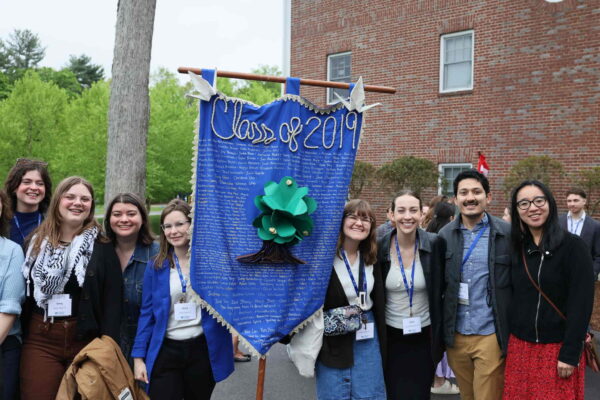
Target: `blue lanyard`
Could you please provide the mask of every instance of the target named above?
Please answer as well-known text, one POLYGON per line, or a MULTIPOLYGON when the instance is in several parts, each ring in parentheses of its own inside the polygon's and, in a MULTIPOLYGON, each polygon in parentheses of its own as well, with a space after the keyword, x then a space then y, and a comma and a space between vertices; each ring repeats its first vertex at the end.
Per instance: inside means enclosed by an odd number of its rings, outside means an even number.
POLYGON ((411 279, 411 283, 409 287, 404 269, 404 267, 398 242, 398 238, 396 234, 395 239, 396 248, 399 264, 400 272, 401 272, 405 288, 407 292, 409 299, 410 316, 412 317, 412 309, 414 289, 415 283, 414 285, 415 266, 417 253, 418 243, 418 237, 415 238, 414 255, 412 264, 411 279))
POLYGON ((479 240, 487 229, 489 224, 485 224, 480 230, 478 234, 470 246, 462 261, 461 268, 461 277, 462 275, 463 268, 466 263, 471 255, 475 247, 479 240))
POLYGON ((174 255, 173 253, 177 271, 179 276, 182 288, 182 292, 184 295, 186 294, 187 282, 184 278, 179 262, 178 258, 175 253, 174 255))
POLYGON ((577 234, 577 231, 581 222, 583 221, 583 218, 579 219, 573 230, 573 219, 571 216, 571 228, 570 233, 575 234, 577 234))
MULTIPOLYGON (((344 250, 342 250, 342 256, 349 275, 357 296, 360 297, 359 290, 358 286, 352 273, 350 265, 344 250)), ((359 267, 359 273, 362 278, 359 277, 359 279, 362 279, 362 290, 366 295, 367 289, 366 274, 365 270, 364 263, 360 262, 359 267)))
MULTIPOLYGON (((23 240, 25 240, 25 236, 22 231, 21 228, 19 221, 16 215, 12 217, 14 218, 15 224, 23 240)), ((36 227, 40 225, 42 220, 42 217, 40 212, 38 215, 38 222, 36 227)))

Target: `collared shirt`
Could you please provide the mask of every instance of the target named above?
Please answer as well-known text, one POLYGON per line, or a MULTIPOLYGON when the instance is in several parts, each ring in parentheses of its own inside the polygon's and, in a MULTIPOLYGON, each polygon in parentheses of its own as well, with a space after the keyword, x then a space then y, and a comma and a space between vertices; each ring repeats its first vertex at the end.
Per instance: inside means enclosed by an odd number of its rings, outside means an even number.
POLYGON ((461 282, 467 283, 469 287, 469 305, 458 304, 456 323, 456 331, 465 335, 488 335, 495 332, 493 312, 491 304, 489 281, 489 269, 488 262, 490 230, 488 217, 486 213, 482 219, 472 230, 467 229, 463 224, 459 225, 463 236, 463 259, 481 229, 488 227, 482 235, 462 269, 462 275, 461 282))
MULTIPOLYGON (((21 305, 25 298, 25 284, 21 270, 21 266, 24 260, 23 252, 20 246, 4 237, 0 236, 0 312, 19 316, 21 312, 21 305)), ((20 318, 17 317, 13 325, 9 330, 8 335, 16 335, 20 338, 21 331, 20 318)))
POLYGON ((567 215, 567 227, 569 232, 578 236, 581 236, 581 233, 586 215, 585 211, 583 211, 580 219, 578 220, 574 220, 570 211, 569 211, 567 215))

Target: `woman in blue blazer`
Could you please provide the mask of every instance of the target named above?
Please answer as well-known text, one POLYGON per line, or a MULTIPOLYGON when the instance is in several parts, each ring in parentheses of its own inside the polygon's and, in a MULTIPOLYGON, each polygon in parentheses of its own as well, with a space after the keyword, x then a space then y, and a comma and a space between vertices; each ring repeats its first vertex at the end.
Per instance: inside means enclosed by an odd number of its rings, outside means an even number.
POLYGON ((224 380, 233 370, 233 352, 231 335, 207 313, 200 308, 200 299, 191 286, 190 281, 189 248, 190 206, 182 200, 173 200, 166 206, 161 215, 160 249, 156 259, 150 263, 145 271, 140 315, 137 332, 132 352, 135 378, 148 384, 148 393, 152 399, 210 399, 216 381, 224 380))

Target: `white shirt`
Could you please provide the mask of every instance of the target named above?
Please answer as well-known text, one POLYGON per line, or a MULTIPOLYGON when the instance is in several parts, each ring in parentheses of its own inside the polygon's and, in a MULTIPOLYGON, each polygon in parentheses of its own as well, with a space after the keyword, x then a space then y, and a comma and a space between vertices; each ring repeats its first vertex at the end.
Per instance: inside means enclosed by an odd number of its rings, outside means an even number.
MULTIPOLYGON (((409 297, 401 273, 398 259, 394 252, 391 258, 391 265, 385 282, 386 288, 386 305, 385 312, 387 325, 399 329, 403 329, 402 319, 410 317, 409 297)), ((430 325, 430 319, 427 288, 423 270, 418 251, 417 252, 415 263, 413 302, 413 316, 417 316, 421 317, 421 325, 424 327, 430 325)), ((412 265, 411 268, 405 268, 404 270, 407 281, 410 287, 411 281, 412 265)))
MULTIPOLYGON (((345 264, 343 260, 336 255, 334 262, 334 269, 341 283, 347 298, 350 305, 354 304, 358 304, 358 298, 345 264)), ((365 265, 365 272, 367 284, 367 289, 366 310, 370 310, 373 306, 373 302, 371 299, 371 294, 374 285, 373 266, 371 265, 365 265)), ((358 252, 355 262, 350 265, 357 287, 359 284, 359 276, 360 252, 358 252)))
POLYGON ((189 276, 183 275, 188 283, 186 287, 186 302, 196 302, 196 318, 191 320, 185 320, 181 321, 175 320, 174 309, 175 303, 179 302, 183 295, 182 290, 181 282, 176 268, 170 268, 170 275, 169 279, 170 289, 170 309, 166 333, 166 337, 173 340, 187 340, 199 336, 204 332, 201 323, 201 309, 199 303, 199 297, 192 289, 189 276))
POLYGON ((583 211, 580 219, 578 220, 573 219, 571 212, 569 211, 567 215, 567 227, 569 232, 578 236, 581 236, 581 232, 583 227, 584 221, 586 216, 585 211, 583 211))

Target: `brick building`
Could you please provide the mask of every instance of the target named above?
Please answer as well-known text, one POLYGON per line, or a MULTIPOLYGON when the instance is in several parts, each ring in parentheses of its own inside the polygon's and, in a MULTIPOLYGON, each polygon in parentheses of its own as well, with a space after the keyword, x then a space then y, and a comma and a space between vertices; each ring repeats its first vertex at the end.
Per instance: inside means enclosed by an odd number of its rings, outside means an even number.
MULTIPOLYGON (((476 166, 479 150, 485 154, 491 170, 489 177, 493 193, 492 213, 499 214, 507 202, 502 187, 507 172, 515 162, 531 155, 547 155, 561 162, 568 174, 600 164, 600 0, 386 0, 352 1, 317 0, 311 1, 292 0, 290 10, 290 75, 305 78, 354 81, 361 75, 366 84, 391 86, 397 89, 396 95, 367 93, 367 103, 382 102, 380 106, 368 110, 358 159, 379 166, 400 156, 409 155, 426 158, 437 164, 442 172, 451 179, 462 168, 476 166)), ((370 187, 361 196, 372 202, 380 219, 391 194, 380 192, 377 187, 370 187)), ((319 88, 303 87, 302 95, 324 105, 332 95, 319 88)), ((565 178, 552 184, 560 206, 565 207, 564 191, 573 181, 565 178)), ((435 194, 432 190, 424 200, 435 194)))

